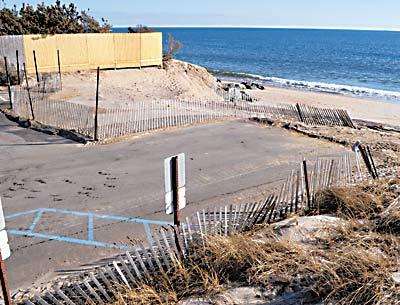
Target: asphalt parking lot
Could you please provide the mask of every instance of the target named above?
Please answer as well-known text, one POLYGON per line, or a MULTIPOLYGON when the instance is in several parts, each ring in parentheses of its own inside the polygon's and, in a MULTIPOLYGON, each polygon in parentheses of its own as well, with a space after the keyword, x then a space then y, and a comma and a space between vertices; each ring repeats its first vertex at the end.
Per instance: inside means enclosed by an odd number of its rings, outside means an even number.
POLYGON ((132 239, 142 239, 145 225, 161 225, 173 220, 164 213, 163 159, 183 151, 186 155, 187 187, 188 207, 182 212, 187 215, 199 209, 239 202, 246 202, 262 196, 273 190, 304 157, 311 158, 339 153, 344 149, 334 144, 300 136, 278 128, 265 127, 246 121, 230 121, 146 135, 112 145, 84 146, 59 137, 47 135, 19 127, 0 114, 0 192, 7 221, 12 257, 6 262, 11 287, 15 289, 38 285, 60 275, 95 264, 124 250, 132 239))

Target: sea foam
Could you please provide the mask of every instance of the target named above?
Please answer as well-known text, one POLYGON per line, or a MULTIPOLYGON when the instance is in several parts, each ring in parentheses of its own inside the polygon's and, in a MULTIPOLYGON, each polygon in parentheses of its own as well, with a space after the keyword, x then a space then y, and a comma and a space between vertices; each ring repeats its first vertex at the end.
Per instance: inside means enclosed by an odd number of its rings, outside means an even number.
POLYGON ((275 77, 271 77, 248 73, 234 72, 228 72, 220 70, 210 70, 211 73, 220 78, 228 80, 255 82, 261 83, 267 85, 283 87, 300 89, 321 92, 335 94, 349 95, 354 96, 384 99, 389 101, 400 102, 400 92, 394 91, 376 89, 354 86, 339 84, 307 81, 287 79, 275 77))

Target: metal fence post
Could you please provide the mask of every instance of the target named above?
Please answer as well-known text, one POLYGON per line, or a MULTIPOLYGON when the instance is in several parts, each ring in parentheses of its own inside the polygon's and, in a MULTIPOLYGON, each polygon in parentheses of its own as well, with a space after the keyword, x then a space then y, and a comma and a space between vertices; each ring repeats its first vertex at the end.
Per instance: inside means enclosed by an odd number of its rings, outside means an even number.
POLYGON ((172 187, 173 199, 174 223, 179 229, 180 227, 180 223, 179 194, 178 196, 179 188, 179 174, 178 161, 178 157, 173 157, 171 161, 171 169, 172 175, 171 179, 172 187))
POLYGON ((25 62, 23 65, 25 77, 26 83, 27 88, 26 88, 28 95, 29 102, 30 104, 32 119, 35 120, 34 112, 33 109, 32 100, 31 98, 29 85, 28 80, 27 72, 25 62))
POLYGON ((20 71, 19 54, 19 52, 17 49, 16 51, 16 63, 17 77, 18 85, 20 85, 21 84, 20 71))
POLYGON ((98 66, 97 71, 97 76, 96 93, 96 105, 95 110, 94 127, 94 140, 97 141, 98 141, 98 113, 99 95, 99 83, 100 69, 98 66))
POLYGON ((5 68, 6 74, 7 83, 9 98, 10 106, 12 110, 12 101, 11 84, 11 80, 8 69, 7 57, 4 57, 5 68))
POLYGON ((178 229, 173 231, 175 231, 175 243, 177 247, 179 253, 181 253, 181 250, 179 241, 179 237, 178 237, 181 231, 180 215, 179 196, 178 191, 179 193, 179 173, 178 156, 176 156, 171 159, 171 184, 173 199, 172 197, 173 203, 174 223, 174 227, 178 229))
POLYGON ((62 82, 61 67, 60 52, 58 48, 57 52, 58 68, 60 83, 60 87, 62 91, 62 82))
POLYGON ((35 49, 34 51, 33 49, 34 62, 36 74, 37 81, 38 83, 40 82, 39 77, 37 62, 35 49))

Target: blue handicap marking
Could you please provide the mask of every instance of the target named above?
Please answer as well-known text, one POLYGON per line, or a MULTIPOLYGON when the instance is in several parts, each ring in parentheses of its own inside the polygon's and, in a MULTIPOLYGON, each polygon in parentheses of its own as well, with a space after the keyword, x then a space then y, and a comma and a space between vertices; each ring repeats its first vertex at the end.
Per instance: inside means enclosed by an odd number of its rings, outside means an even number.
POLYGON ((99 214, 87 212, 65 210, 63 209, 40 208, 36 209, 13 214, 5 217, 6 220, 14 219, 23 216, 30 215, 34 215, 32 223, 30 225, 28 230, 7 230, 10 235, 24 236, 45 239, 82 245, 111 248, 117 248, 123 250, 130 249, 132 246, 122 244, 118 245, 115 243, 111 243, 96 241, 94 235, 94 224, 96 219, 111 220, 116 222, 135 223, 143 224, 146 233, 148 233, 150 229, 149 225, 173 225, 173 223, 162 221, 142 219, 140 218, 133 218, 104 214, 99 214), (41 222, 42 216, 46 213, 51 213, 61 215, 72 215, 87 218, 88 239, 82 239, 57 235, 40 233, 34 232, 35 228, 41 222))

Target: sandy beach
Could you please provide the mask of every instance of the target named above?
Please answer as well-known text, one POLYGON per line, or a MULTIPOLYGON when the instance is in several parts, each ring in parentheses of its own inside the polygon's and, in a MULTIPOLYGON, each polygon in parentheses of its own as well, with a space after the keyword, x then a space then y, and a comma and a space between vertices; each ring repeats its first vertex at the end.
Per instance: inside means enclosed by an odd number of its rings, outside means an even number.
MULTIPOLYGON (((136 69, 106 70, 101 71, 100 88, 100 106, 104 108, 123 105, 138 101, 142 102, 158 99, 184 99, 221 100, 220 96, 216 94, 215 88, 218 88, 217 78, 212 75, 203 67, 180 61, 173 61, 165 69, 151 68, 136 69)), ((365 98, 358 98, 344 95, 323 93, 276 87, 266 87, 265 90, 245 90, 249 95, 258 99, 260 103, 285 104, 293 104, 297 103, 322 107, 339 108, 347 110, 352 118, 365 120, 394 125, 400 125, 400 104, 365 98)), ((68 73, 63 76, 63 90, 52 95, 53 100, 66 100, 71 102, 93 106, 95 101, 96 71, 84 71, 77 73, 68 73)))
MULTIPOLYGON (((160 69, 156 67, 150 67, 138 69, 101 70, 100 75, 100 84, 99 93, 100 107, 104 108, 123 105, 135 102, 143 102, 160 99, 166 100, 179 99, 189 99, 193 98, 205 100, 221 100, 214 89, 217 85, 216 78, 207 72, 205 68, 184 62, 174 60, 164 65, 164 69, 160 69)), ((93 106, 95 102, 96 82, 96 71, 91 70, 72 73, 66 73, 63 76, 63 90, 54 94, 50 98, 57 100, 63 100, 86 105, 93 106)))
POLYGON ((352 118, 366 120, 394 125, 400 125, 400 104, 392 103, 381 100, 376 100, 364 98, 359 98, 335 94, 320 93, 307 91, 303 91, 291 89, 272 87, 266 87, 266 90, 247 90, 247 93, 263 102, 278 103, 286 103, 293 104, 297 103, 322 107, 339 108, 347 110, 352 118))

